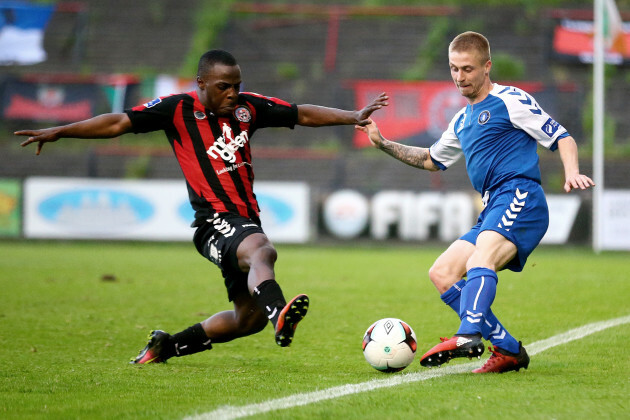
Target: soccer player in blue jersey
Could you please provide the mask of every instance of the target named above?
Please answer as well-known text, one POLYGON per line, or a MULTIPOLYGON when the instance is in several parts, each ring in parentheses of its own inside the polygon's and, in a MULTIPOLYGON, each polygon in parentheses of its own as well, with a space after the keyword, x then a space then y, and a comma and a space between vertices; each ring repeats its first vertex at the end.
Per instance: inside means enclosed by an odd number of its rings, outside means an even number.
POLYGON ((537 143, 553 151, 558 149, 565 173, 564 191, 589 188, 595 184, 589 177, 579 172, 577 144, 564 127, 552 119, 529 94, 518 88, 491 83, 489 75, 492 66, 489 41, 482 35, 474 32, 466 32, 455 37, 449 46, 448 55, 451 76, 461 95, 467 99, 468 104, 455 115, 440 139, 429 148, 407 146, 386 140, 374 122, 357 129, 366 133, 374 146, 406 164, 431 171, 446 170, 463 155, 472 185, 482 196, 485 206, 471 230, 453 243, 437 259, 429 271, 429 277, 441 295, 441 299, 459 315, 461 324, 453 338, 445 338, 421 357, 422 366, 438 366, 456 357, 479 357, 484 351, 482 337, 491 342, 491 356, 483 366, 472 371, 476 373, 496 372, 500 373, 529 367, 529 357, 524 347, 506 329, 491 310, 498 283, 497 272, 503 269, 521 272, 528 257, 543 237, 548 227, 548 209, 541 182, 537 151, 537 143))

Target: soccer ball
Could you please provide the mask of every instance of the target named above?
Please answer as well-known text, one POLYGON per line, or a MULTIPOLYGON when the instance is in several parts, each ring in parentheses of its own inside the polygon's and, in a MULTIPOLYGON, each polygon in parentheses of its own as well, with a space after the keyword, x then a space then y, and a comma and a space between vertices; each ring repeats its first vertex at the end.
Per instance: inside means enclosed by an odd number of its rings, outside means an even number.
POLYGON ((413 330, 408 324, 401 320, 396 318, 384 318, 373 323, 365 332, 362 345, 364 355, 367 362, 376 369, 383 372, 395 372, 400 371, 412 363, 417 347, 417 341, 416 336, 413 330))

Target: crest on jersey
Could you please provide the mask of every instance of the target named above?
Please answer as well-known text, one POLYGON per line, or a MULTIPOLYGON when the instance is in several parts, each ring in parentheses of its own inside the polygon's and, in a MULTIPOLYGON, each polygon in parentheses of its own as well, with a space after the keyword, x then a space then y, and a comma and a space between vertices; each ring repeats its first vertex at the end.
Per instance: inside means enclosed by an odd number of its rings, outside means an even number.
POLYGON ((482 125, 486 124, 489 120, 491 115, 490 112, 491 111, 485 110, 479 114, 478 121, 479 124, 482 125))
POLYGON ((200 111, 195 111, 194 114, 195 118, 199 120, 202 120, 206 118, 206 114, 204 112, 200 111))
POLYGON ((237 120, 241 121, 242 122, 247 123, 251 121, 251 113, 249 109, 244 106, 240 106, 235 109, 234 114, 237 120))
POLYGON ((157 98, 152 100, 151 101, 144 104, 144 107, 149 108, 150 108, 156 105, 162 101, 161 98, 157 98))

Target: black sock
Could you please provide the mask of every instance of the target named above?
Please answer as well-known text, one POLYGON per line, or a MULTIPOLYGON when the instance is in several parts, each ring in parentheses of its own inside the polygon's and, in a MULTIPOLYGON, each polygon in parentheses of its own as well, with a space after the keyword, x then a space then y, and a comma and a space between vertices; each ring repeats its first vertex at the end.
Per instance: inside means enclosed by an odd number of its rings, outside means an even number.
POLYGON ((287 304, 279 284, 273 279, 262 281, 254 290, 253 297, 260 308, 264 312, 275 327, 281 310, 287 304))
POLYGON ((182 331, 171 336, 169 348, 162 351, 169 357, 176 356, 178 357, 192 354, 211 349, 212 347, 210 337, 209 339, 200 323, 198 323, 182 331))

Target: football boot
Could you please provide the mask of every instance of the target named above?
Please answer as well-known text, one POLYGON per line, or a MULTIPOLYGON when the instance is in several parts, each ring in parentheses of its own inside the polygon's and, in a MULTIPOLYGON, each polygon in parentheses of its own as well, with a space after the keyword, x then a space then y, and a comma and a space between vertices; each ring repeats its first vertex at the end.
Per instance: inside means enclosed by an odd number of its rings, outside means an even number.
POLYGON ((301 294, 295 297, 289 302, 284 307, 281 311, 276 324, 275 335, 276 343, 282 347, 286 347, 290 345, 293 339, 294 333, 298 323, 303 319, 307 312, 309 304, 309 299, 307 295, 301 294))
POLYGON ((131 360, 130 364, 166 363, 166 358, 160 356, 160 354, 164 345, 170 338, 169 334, 161 330, 154 330, 149 333, 147 345, 141 350, 136 358, 131 360))
POLYGON ((492 353, 490 357, 483 366, 472 371, 474 373, 502 373, 510 371, 518 371, 522 368, 528 369, 530 359, 526 351, 521 342, 519 342, 519 353, 511 353, 495 346, 494 349, 492 346, 488 347, 489 351, 492 353))
POLYGON ((456 335, 451 338, 441 338, 441 342, 424 354, 420 360, 420 365, 427 367, 439 366, 450 361, 451 359, 461 357, 480 357, 484 351, 484 347, 481 338, 481 334, 469 336, 460 336, 456 335))

